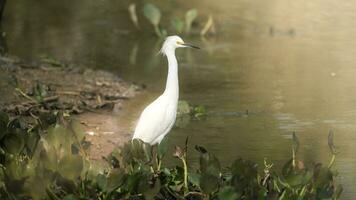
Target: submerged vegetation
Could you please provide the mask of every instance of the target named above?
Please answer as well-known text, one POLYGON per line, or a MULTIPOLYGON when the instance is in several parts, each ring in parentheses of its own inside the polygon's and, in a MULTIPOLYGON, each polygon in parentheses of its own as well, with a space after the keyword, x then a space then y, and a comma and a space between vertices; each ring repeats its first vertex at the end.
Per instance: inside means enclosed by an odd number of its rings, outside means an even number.
POLYGON ((335 183, 336 172, 332 168, 335 157, 335 150, 332 133, 329 134, 329 145, 332 155, 330 163, 326 166, 319 164, 311 165, 299 160, 297 155, 299 143, 294 133, 291 159, 287 161, 281 170, 276 169, 266 159, 263 167, 259 169, 256 163, 239 158, 226 168, 221 166, 218 158, 201 146, 194 146, 200 156, 198 169, 191 168, 187 160, 188 140, 184 147, 176 147, 174 155, 182 164, 172 167, 165 166, 161 161, 164 156, 170 156, 167 152, 167 141, 163 142, 156 148, 137 140, 127 143, 123 147, 116 149, 105 159, 111 166, 106 168, 100 167, 88 160, 86 150, 89 146, 85 141, 85 136, 76 123, 64 118, 61 112, 55 113, 30 121, 22 117, 10 117, 3 111, 0 115, 0 137, 1 141, 0 154, 0 199, 7 199, 137 199, 220 199, 224 200, 235 199, 339 199, 343 187, 335 183))

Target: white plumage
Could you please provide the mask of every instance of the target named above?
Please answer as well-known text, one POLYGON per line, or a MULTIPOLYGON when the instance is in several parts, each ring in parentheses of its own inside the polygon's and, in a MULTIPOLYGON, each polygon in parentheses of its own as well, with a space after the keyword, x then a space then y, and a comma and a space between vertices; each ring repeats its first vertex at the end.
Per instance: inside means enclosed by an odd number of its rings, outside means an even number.
POLYGON ((152 145, 159 144, 173 126, 176 118, 177 109, 179 94, 178 71, 178 64, 175 55, 175 49, 181 47, 189 47, 198 48, 192 45, 184 43, 182 39, 178 36, 170 36, 166 38, 161 50, 161 53, 167 57, 168 63, 168 72, 166 86, 165 90, 162 95, 145 108, 141 114, 132 139, 140 139, 143 141, 152 145))

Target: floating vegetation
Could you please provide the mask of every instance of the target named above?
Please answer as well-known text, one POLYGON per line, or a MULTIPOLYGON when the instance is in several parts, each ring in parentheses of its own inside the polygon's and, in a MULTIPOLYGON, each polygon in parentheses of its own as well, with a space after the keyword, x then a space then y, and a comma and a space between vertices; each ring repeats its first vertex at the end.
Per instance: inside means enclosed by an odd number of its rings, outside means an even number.
POLYGON ((179 100, 178 105, 178 109, 177 113, 178 117, 182 116, 186 116, 187 115, 193 118, 194 119, 203 119, 207 114, 205 107, 201 105, 190 105, 187 101, 183 100, 179 100))
POLYGON ((51 117, 55 119, 50 122, 40 119, 33 121, 27 121, 20 117, 10 118, 6 113, 0 113, 0 199, 7 199, 168 199, 220 199, 224 200, 235 199, 339 199, 343 188, 335 183, 336 174, 331 167, 335 159, 335 146, 333 142, 333 134, 330 132, 328 143, 333 156, 327 168, 320 163, 313 165, 307 164, 297 158, 299 143, 295 134, 293 135, 292 154, 291 159, 286 162, 281 170, 275 169, 272 163, 264 162, 264 166, 260 169, 255 162, 237 158, 227 169, 222 167, 217 157, 202 146, 194 146, 199 156, 199 167, 195 169, 190 167, 187 162, 189 144, 187 140, 184 147, 176 147, 173 156, 180 160, 181 164, 174 167, 167 167, 161 162, 164 156, 170 156, 167 153, 168 145, 165 139, 160 145, 153 147, 138 140, 127 143, 121 148, 116 149, 105 159, 111 167, 99 168, 87 160, 86 151, 88 146, 85 142, 85 136, 76 123, 64 119, 60 113, 51 117))

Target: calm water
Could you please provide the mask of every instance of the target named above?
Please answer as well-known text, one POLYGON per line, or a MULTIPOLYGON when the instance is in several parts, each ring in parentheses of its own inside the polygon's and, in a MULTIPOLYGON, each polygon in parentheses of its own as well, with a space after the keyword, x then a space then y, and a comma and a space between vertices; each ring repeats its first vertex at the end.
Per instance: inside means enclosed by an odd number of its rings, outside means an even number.
MULTIPOLYGON (((189 7, 197 7, 203 17, 212 12, 217 22, 218 36, 205 39, 194 37, 184 39, 202 46, 202 51, 179 50, 181 99, 187 100, 192 103, 206 106, 208 113, 207 120, 191 121, 182 127, 176 128, 169 134, 170 144, 182 144, 188 135, 191 144, 201 144, 220 157, 225 165, 239 157, 250 159, 262 163, 264 158, 269 158, 279 166, 291 156, 291 134, 295 130, 301 142, 299 157, 307 161, 328 163, 330 156, 327 145, 328 130, 333 130, 339 153, 336 160, 336 167, 340 173, 339 180, 345 188, 343 199, 352 199, 356 194, 355 188, 356 182, 356 123, 356 39, 356 4, 349 1, 297 1, 287 0, 257 1, 238 0, 205 1, 205 5, 201 5, 198 0, 193 0, 191 5, 172 3, 160 5, 178 15, 189 7), (247 109, 250 115, 244 115, 247 109)), ((29 60, 48 55, 64 60, 96 68, 106 69, 118 74, 127 80, 148 85, 147 92, 129 104, 124 111, 127 118, 135 119, 143 107, 163 91, 167 71, 165 59, 157 55, 160 44, 150 33, 131 34, 133 27, 127 20, 126 6, 113 0, 103 1, 42 1, 35 3, 25 0, 13 0, 8 3, 4 26, 7 33, 7 44, 10 53, 29 60)))

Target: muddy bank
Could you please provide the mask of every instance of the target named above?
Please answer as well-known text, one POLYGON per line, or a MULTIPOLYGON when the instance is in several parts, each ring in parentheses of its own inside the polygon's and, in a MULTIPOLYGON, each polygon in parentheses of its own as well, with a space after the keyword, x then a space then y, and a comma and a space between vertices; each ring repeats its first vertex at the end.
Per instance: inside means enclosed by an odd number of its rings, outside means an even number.
POLYGON ((99 160, 104 156, 111 152, 113 148, 120 145, 129 139, 131 135, 125 128, 120 128, 126 126, 117 123, 116 118, 121 109, 123 102, 127 101, 140 92, 141 87, 126 82, 116 75, 105 71, 89 69, 83 67, 73 66, 51 59, 46 59, 42 60, 37 63, 26 63, 17 58, 7 57, 0 57, 0 109, 15 117, 19 115, 26 116, 30 118, 37 118, 38 116, 53 112, 62 111, 65 115, 77 120, 83 125, 83 129, 87 134, 86 138, 90 143, 90 157, 95 160, 99 160))

